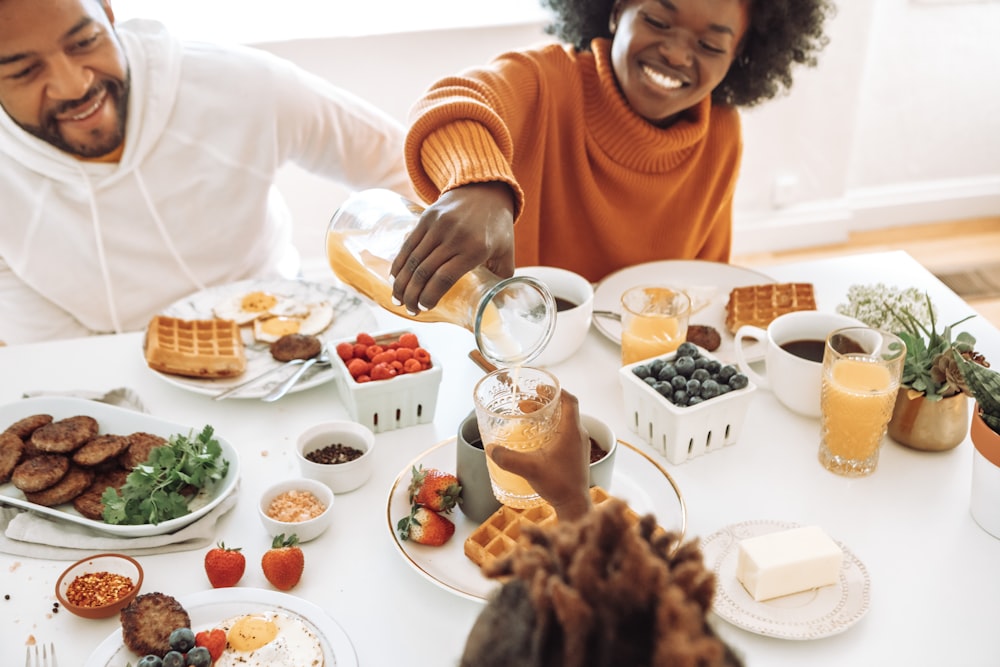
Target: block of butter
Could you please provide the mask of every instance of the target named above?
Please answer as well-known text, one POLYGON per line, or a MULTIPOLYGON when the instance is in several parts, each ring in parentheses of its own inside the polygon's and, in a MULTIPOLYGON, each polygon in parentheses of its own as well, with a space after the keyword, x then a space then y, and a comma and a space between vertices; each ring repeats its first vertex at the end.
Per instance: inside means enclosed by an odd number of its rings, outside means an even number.
POLYGON ((813 526, 785 530, 740 540, 737 565, 737 578, 756 601, 766 600, 831 584, 836 582, 843 558, 843 551, 821 528, 813 526))

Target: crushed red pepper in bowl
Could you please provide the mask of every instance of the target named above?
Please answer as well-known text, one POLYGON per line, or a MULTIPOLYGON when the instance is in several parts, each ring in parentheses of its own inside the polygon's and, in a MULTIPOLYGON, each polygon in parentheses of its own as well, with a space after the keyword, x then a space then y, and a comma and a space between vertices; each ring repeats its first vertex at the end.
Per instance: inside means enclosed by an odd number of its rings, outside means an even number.
POLYGON ((65 570, 56 583, 56 597, 62 606, 78 616, 93 619, 106 618, 116 614, 133 600, 140 590, 143 579, 143 571, 139 563, 130 557, 120 554, 99 554, 76 562, 65 570))

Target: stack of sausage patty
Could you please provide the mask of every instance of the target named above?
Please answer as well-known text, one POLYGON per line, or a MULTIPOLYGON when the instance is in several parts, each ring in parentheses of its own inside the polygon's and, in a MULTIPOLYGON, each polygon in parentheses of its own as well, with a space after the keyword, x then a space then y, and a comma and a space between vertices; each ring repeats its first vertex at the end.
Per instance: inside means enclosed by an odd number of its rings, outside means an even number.
POLYGON ((29 502, 49 507, 71 502, 82 515, 94 520, 103 520, 103 506, 101 498, 107 488, 121 489, 131 469, 146 461, 152 448, 168 443, 163 437, 141 432, 126 435, 100 434, 98 422, 90 416, 78 415, 57 420, 47 414, 36 414, 17 421, 0 434, 0 483, 10 482, 23 493, 29 502))

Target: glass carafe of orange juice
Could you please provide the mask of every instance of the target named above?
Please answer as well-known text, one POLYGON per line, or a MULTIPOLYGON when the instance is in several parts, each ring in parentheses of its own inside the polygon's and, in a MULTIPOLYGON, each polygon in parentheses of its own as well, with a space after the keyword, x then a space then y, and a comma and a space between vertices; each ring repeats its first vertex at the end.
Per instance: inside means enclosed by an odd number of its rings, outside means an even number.
POLYGON ((326 239, 328 260, 338 278, 393 313, 412 320, 458 324, 473 332, 480 352, 495 365, 508 367, 526 364, 536 357, 550 340, 555 324, 555 302, 547 288, 536 279, 520 275, 503 280, 481 265, 466 274, 443 296, 434 308, 415 314, 392 302, 391 266, 405 239, 418 222, 422 207, 389 190, 372 189, 353 193, 334 214, 329 224, 326 239))

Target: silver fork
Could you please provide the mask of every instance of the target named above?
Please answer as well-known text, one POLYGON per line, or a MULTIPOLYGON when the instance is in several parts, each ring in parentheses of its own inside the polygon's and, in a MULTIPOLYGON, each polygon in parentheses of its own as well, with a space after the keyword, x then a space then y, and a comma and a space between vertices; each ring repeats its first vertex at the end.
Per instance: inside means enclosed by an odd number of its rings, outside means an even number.
POLYGON ((26 667, 58 667, 56 659, 54 644, 50 643, 41 645, 41 649, 38 644, 26 647, 26 667))

